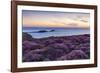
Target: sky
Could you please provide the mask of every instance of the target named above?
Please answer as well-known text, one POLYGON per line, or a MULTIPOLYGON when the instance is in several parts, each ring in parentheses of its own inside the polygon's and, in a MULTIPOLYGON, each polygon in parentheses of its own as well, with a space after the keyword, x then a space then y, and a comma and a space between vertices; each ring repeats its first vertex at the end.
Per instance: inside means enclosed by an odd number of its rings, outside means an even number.
POLYGON ((74 12, 61 12, 47 11, 41 11, 27 10, 22 10, 22 15, 23 21, 22 19, 23 25, 23 27, 58 27, 73 28, 89 28, 89 24, 90 14, 88 13, 80 13, 76 12, 78 13, 74 12))

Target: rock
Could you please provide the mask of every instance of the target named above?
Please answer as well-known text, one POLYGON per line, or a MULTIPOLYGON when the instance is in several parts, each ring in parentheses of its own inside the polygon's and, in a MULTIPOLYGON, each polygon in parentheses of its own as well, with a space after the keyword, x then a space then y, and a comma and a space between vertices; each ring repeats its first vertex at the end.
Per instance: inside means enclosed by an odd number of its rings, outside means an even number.
POLYGON ((40 33, 51 32, 56 31, 54 30, 49 30, 51 31, 45 30, 39 30, 38 33, 40 33))
POLYGON ((54 49, 59 49, 66 53, 66 54, 70 52, 71 51, 73 50, 67 46, 63 43, 54 43, 56 44, 52 44, 47 47, 50 47, 54 49))
POLYGON ((51 61, 56 60, 56 58, 61 56, 65 54, 62 49, 56 49, 49 47, 45 48, 48 50, 44 50, 46 51, 42 54, 46 57, 45 58, 51 59, 49 60, 51 61))
POLYGON ((56 42, 52 40, 47 40, 43 43, 47 46, 51 44, 54 44, 56 42))
POLYGON ((49 31, 51 32, 56 31, 52 29, 52 30, 49 31))
POLYGON ((40 49, 44 46, 42 45, 41 45, 32 41, 24 41, 22 45, 23 45, 23 50, 29 50, 40 49))
POLYGON ((25 41, 26 40, 30 41, 33 40, 32 36, 30 34, 23 32, 22 36, 22 40, 25 41))
POLYGON ((90 57, 90 36, 86 34, 84 35, 79 35, 69 36, 53 37, 55 36, 51 37, 43 38, 38 39, 32 38, 32 36, 26 33, 24 33, 24 38, 22 39, 24 39, 22 43, 22 45, 23 51, 22 49, 23 55, 23 61, 25 62, 26 60, 26 62, 30 61, 28 62, 35 61, 49 61, 64 60, 76 60, 85 59, 89 59, 90 57))
POLYGON ((26 46, 22 46, 22 55, 24 55, 28 53, 29 51, 30 53, 30 48, 29 50, 26 46))
POLYGON ((37 49, 30 51, 35 54, 35 53, 38 54, 42 54, 48 49, 45 48, 41 49, 37 49))
POLYGON ((49 32, 45 30, 41 30, 37 32, 40 33, 49 32))
POLYGON ((42 61, 50 61, 50 59, 48 58, 46 58, 42 61))
POLYGON ((74 49, 77 50, 81 50, 87 54, 89 57, 90 55, 90 43, 83 43, 85 44, 81 44, 75 47, 74 49))
POLYGON ((71 43, 67 43, 65 44, 70 50, 74 50, 74 48, 78 45, 71 43))
POLYGON ((81 35, 71 36, 67 37, 67 40, 70 40, 72 43, 78 45, 76 44, 80 44, 90 42, 90 38, 88 34, 84 34, 86 35, 81 35))
POLYGON ((43 61, 44 60, 44 56, 40 54, 34 54, 31 52, 27 53, 26 56, 25 54, 23 58, 23 62, 32 62, 37 61, 35 62, 39 61, 43 61))
POLYGON ((65 41, 62 39, 56 39, 55 42, 58 43, 63 43, 65 41))
POLYGON ((77 60, 80 59, 78 60, 83 59, 88 59, 88 57, 83 51, 79 50, 74 50, 68 54, 61 57, 56 60, 77 60))

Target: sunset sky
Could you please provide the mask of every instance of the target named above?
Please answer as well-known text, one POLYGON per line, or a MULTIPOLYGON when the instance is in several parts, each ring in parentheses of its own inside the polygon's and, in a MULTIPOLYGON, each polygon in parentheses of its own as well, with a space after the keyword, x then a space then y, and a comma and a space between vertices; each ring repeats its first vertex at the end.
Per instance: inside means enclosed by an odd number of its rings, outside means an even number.
POLYGON ((59 27, 74 28, 89 28, 89 24, 90 14, 86 13, 82 13, 68 12, 61 12, 47 11, 38 11, 28 10, 24 10, 22 11, 23 23, 23 27, 59 27))

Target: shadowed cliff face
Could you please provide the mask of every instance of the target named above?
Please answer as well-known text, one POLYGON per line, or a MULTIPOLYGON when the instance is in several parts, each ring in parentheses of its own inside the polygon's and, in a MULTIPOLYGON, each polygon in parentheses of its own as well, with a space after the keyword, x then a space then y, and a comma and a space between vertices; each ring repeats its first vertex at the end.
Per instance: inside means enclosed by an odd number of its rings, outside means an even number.
POLYGON ((30 62, 45 61, 55 61, 59 60, 57 61, 62 60, 76 60, 89 59, 90 57, 90 36, 89 34, 77 35, 70 36, 56 37, 49 37, 45 38, 37 39, 33 37, 27 33, 23 33, 23 37, 21 38, 23 38, 22 47, 23 55, 22 53, 23 57, 23 62, 30 62))

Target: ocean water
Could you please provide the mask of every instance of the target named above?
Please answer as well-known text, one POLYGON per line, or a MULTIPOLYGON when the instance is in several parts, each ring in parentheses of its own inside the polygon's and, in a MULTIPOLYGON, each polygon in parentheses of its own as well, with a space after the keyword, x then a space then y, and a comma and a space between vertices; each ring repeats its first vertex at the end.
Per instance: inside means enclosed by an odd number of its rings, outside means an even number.
POLYGON ((32 35, 33 38, 42 38, 54 36, 68 36, 77 35, 86 34, 90 34, 90 29, 88 28, 51 28, 37 27, 39 28, 35 27, 23 27, 22 31, 25 32, 26 32, 31 35, 32 35), (44 32, 38 32, 40 31, 46 31, 44 32), (52 30, 53 30, 53 31, 52 32, 52 30))

